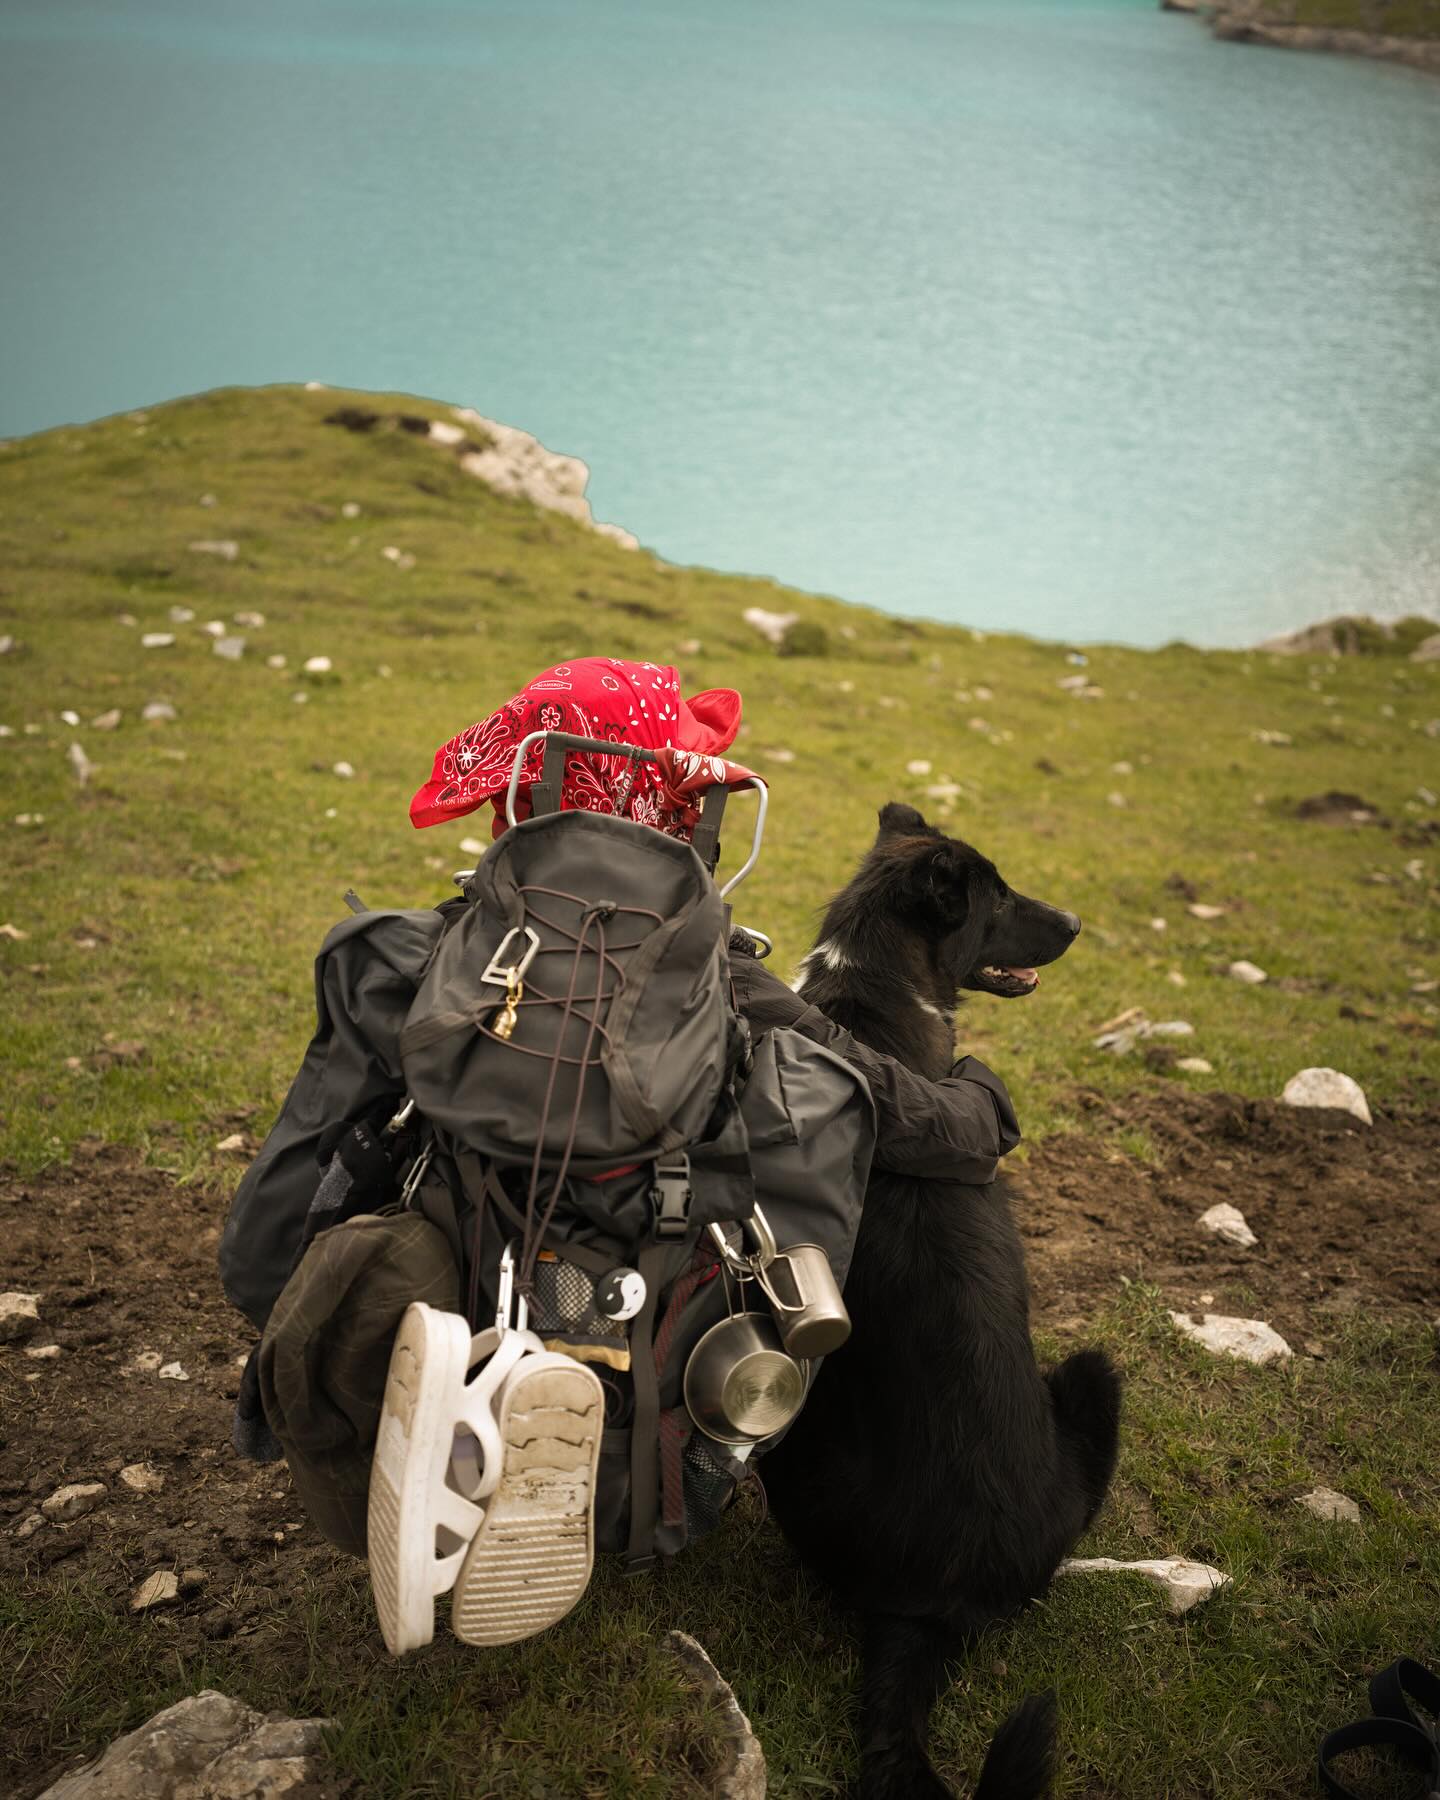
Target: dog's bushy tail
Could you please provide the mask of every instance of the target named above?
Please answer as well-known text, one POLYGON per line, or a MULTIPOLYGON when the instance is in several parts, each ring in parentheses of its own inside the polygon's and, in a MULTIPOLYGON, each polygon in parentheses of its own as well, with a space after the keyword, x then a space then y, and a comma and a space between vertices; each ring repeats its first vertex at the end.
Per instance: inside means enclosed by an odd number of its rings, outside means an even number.
POLYGON ((1001 1725, 990 1745, 975 1794, 975 1800, 1042 1800, 1050 1791, 1054 1773, 1057 1717, 1056 1695, 1053 1688, 1028 1697, 1001 1725))
POLYGON ((1090 1502, 1086 1522, 1100 1506, 1113 1474, 1118 1452, 1121 1403, 1121 1379, 1106 1353, 1090 1348, 1073 1354, 1046 1375, 1058 1429, 1074 1460, 1078 1474, 1090 1502))
MULTIPOLYGON (((944 1683, 946 1664, 963 1646, 931 1620, 872 1614, 864 1622, 863 1733, 859 1793, 863 1800, 952 1800, 951 1791, 932 1766, 926 1751, 930 1714, 944 1683)), ((999 1728, 987 1754, 974 1800, 1044 1800, 1053 1779, 1057 1707, 1053 1690, 1029 1697, 999 1728)))

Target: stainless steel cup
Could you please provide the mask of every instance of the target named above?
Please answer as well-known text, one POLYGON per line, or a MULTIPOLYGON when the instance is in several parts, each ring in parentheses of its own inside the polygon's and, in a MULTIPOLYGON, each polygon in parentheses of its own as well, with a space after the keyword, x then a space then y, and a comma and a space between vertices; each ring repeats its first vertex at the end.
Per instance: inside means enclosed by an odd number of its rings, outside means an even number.
POLYGON ((806 1395, 807 1371, 781 1346, 780 1335, 771 1319, 762 1314, 746 1312, 730 1316, 710 1328, 697 1343, 686 1364, 683 1381, 684 1403, 700 1430, 723 1443, 744 1444, 758 1441, 786 1427, 798 1413, 806 1395))
POLYGON ((807 1243, 786 1247, 764 1268, 762 1284, 772 1305, 783 1346, 793 1356, 807 1361, 827 1355, 842 1346, 851 1334, 851 1322, 826 1252, 819 1245, 807 1243))

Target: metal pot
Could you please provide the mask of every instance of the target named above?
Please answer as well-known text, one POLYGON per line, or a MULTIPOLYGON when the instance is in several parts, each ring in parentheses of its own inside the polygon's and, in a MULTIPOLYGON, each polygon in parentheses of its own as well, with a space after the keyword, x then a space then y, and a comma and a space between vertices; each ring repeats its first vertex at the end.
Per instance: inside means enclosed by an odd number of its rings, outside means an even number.
POLYGON ((806 1398, 807 1372, 804 1365, 786 1353, 773 1320, 758 1313, 738 1313, 717 1323, 699 1339, 686 1364, 683 1383, 685 1405, 696 1425, 708 1436, 725 1443, 748 1444, 770 1436, 792 1423, 806 1398))

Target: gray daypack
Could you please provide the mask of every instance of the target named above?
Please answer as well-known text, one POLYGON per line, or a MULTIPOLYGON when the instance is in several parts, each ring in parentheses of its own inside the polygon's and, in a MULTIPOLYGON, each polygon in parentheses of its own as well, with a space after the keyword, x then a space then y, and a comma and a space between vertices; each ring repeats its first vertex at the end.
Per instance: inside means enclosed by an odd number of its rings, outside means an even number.
MULTIPOLYGON (((425 1214, 451 1243, 472 1330, 518 1314, 549 1344, 593 1365, 607 1396, 595 1519, 596 1544, 641 1569, 713 1527, 746 1469, 730 1447, 699 1431, 684 1405, 683 1371, 696 1342, 737 1304, 714 1231, 736 1243, 759 1198, 777 1240, 822 1245, 840 1284, 848 1271, 874 1140, 873 1110, 864 1078, 832 1053, 787 1030, 752 1036, 732 1004, 726 954, 730 912, 697 848, 622 818, 551 810, 511 827, 464 880, 463 896, 431 912, 359 913, 328 935, 316 966, 318 1029, 277 1124, 236 1194, 219 1253, 227 1294, 260 1326, 314 1231, 357 1211, 401 1204, 425 1214)), ((718 854, 713 789, 696 840, 718 854)))

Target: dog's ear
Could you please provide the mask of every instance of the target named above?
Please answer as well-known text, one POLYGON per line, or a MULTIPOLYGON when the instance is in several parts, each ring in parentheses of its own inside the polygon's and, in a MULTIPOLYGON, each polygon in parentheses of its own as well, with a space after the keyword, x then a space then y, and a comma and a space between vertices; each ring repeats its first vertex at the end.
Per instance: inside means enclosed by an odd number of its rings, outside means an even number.
POLYGON ((882 838, 889 835, 912 835, 928 833, 932 829, 918 810, 904 803, 890 802, 881 809, 878 816, 879 826, 878 837, 882 838))

